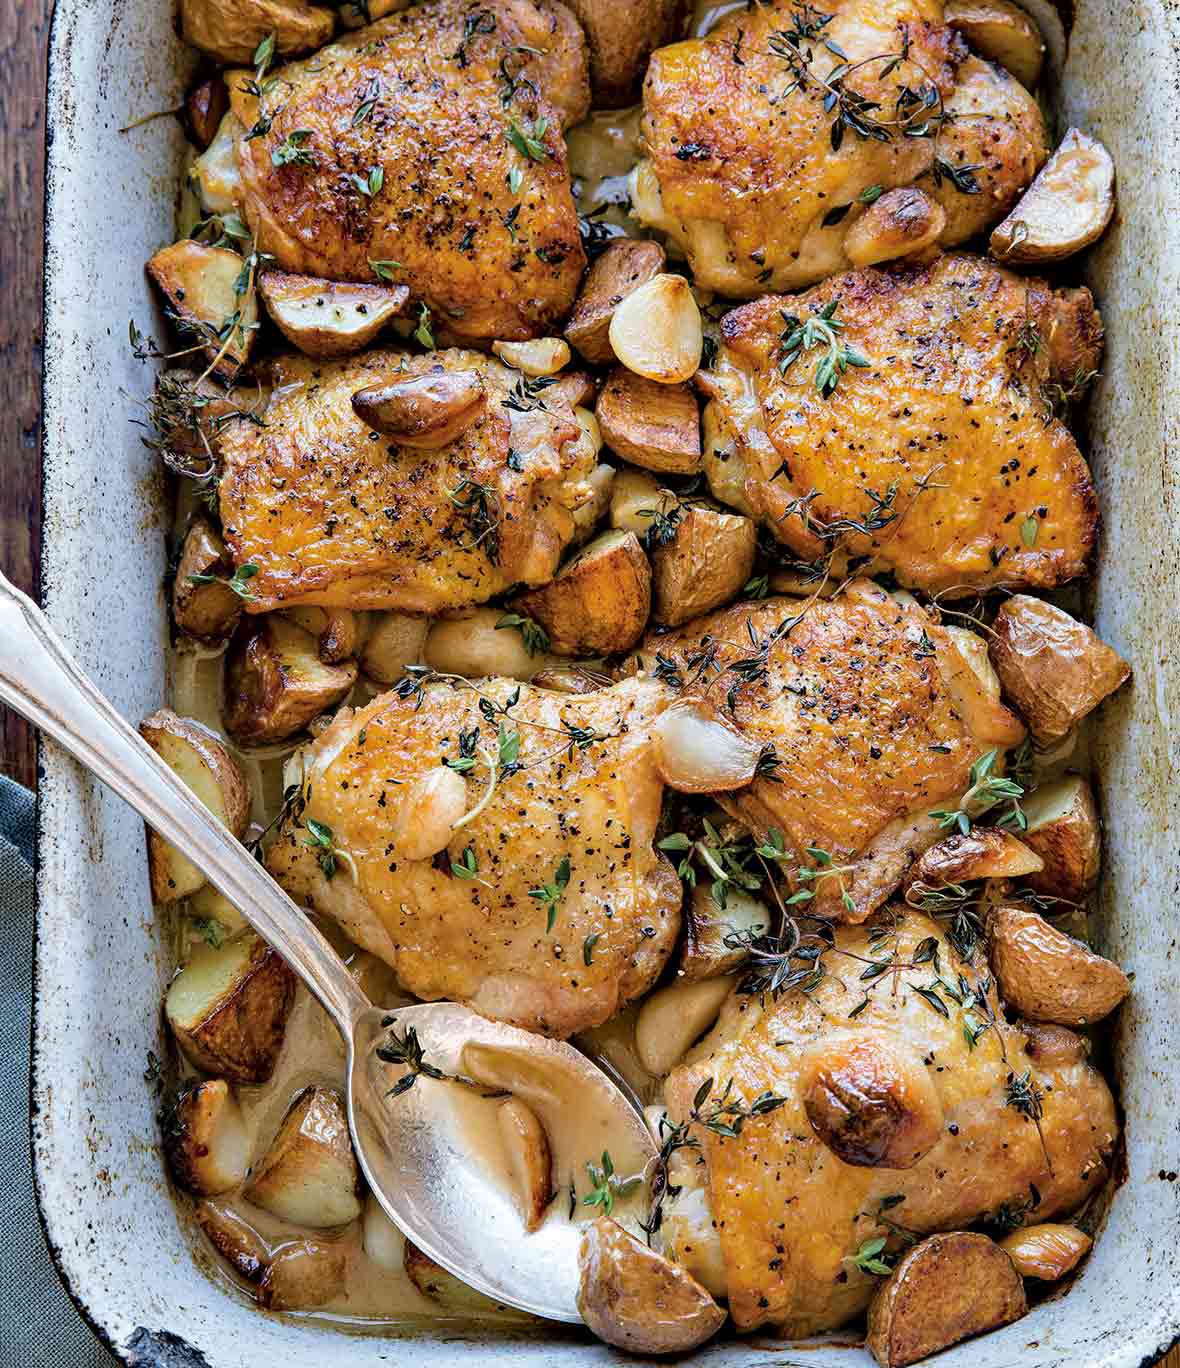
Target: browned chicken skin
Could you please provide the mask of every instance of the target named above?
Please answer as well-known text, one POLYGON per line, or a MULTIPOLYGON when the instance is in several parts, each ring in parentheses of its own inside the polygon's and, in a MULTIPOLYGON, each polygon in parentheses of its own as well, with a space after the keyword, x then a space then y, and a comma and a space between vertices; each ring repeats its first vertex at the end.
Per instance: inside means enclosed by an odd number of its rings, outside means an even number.
POLYGON ((561 131, 585 115, 589 101, 586 45, 579 25, 561 3, 495 0, 476 8, 465 0, 427 0, 276 71, 264 103, 269 131, 238 143, 244 214, 262 251, 273 254, 282 269, 337 280, 372 281, 376 261, 436 314, 436 325, 463 340, 521 339, 542 334, 569 312, 585 264, 561 131))
POLYGON ((799 618, 804 600, 782 598, 739 604, 699 619, 680 632, 649 638, 642 655, 650 669, 656 652, 677 668, 687 690, 706 689, 725 708, 732 688, 733 717, 743 732, 775 750, 775 772, 717 800, 762 840, 777 830, 790 857, 785 873, 815 864, 807 849, 822 849, 840 872, 813 884, 816 909, 843 919, 862 920, 889 896, 914 858, 935 840, 939 829, 929 811, 951 808, 970 785, 971 764, 990 749, 1018 744, 1025 730, 1012 713, 986 692, 945 628, 918 605, 900 603, 870 581, 856 581, 837 599, 813 602, 799 618))
POLYGON ((963 1229, 984 1218, 1044 1220, 1074 1210, 1102 1184, 1118 1128, 1110 1091, 1081 1049, 1029 1054, 1022 1028, 1007 1026, 981 955, 968 964, 954 952, 937 923, 905 910, 880 916, 867 926, 839 928, 818 988, 778 998, 732 995, 716 1028, 669 1078, 665 1090, 673 1121, 683 1121, 705 1079, 747 1104, 767 1091, 785 1103, 745 1123, 737 1139, 697 1126, 707 1166, 706 1188, 720 1243, 731 1314, 739 1331, 768 1324, 793 1337, 838 1327, 866 1308, 878 1281, 852 1262, 863 1241, 890 1236, 890 1248, 902 1249, 909 1235, 963 1229), (873 1141, 858 1150, 845 1143, 850 1134, 873 1141), (889 966, 866 982, 864 964, 889 966))
POLYGON ((652 847, 663 789, 652 758, 649 726, 668 701, 659 685, 637 680, 578 698, 491 679, 473 687, 428 684, 420 701, 387 693, 362 710, 342 713, 305 755, 304 812, 286 824, 267 861, 286 890, 339 921, 351 939, 392 965, 403 987, 421 998, 461 1001, 492 1017, 560 1037, 603 1022, 652 985, 676 941, 681 889, 671 864, 652 847), (481 749, 497 760, 499 771, 487 805, 454 831, 447 820, 437 858, 405 856, 419 848, 431 806, 421 781, 459 783, 457 773, 441 764, 472 753, 475 762, 464 773, 467 812, 480 805, 492 782, 481 749), (302 826, 309 817, 330 827, 340 866, 329 882, 302 826), (499 728, 520 740, 515 760, 499 765, 499 728), (550 928, 546 901, 531 893, 548 885, 557 889, 550 928), (501 709, 489 723, 481 699, 501 709))
POLYGON ((723 343, 715 368, 704 380, 713 399, 705 415, 708 479, 716 496, 763 520, 778 538, 808 562, 835 548, 844 557, 870 557, 870 569, 891 570, 901 584, 935 592, 1021 586, 1052 587, 1083 573, 1094 543, 1098 511, 1088 468, 1065 424, 1054 414, 1054 398, 1096 369, 1101 352, 1101 325, 1087 290, 1053 291, 1042 281, 1021 278, 979 257, 947 254, 926 265, 869 268, 836 277, 796 298, 768 297, 738 308, 723 319, 723 343), (800 351, 784 372, 783 336, 793 327, 788 318, 812 319, 833 305, 839 344, 853 348, 868 365, 848 367, 828 397, 817 390, 816 369, 828 354, 827 342, 800 351))
POLYGON ((654 52, 645 86, 643 131, 648 160, 637 171, 634 198, 640 219, 666 232, 685 249, 696 283, 735 298, 803 287, 852 265, 843 245, 874 198, 890 188, 913 185, 947 208, 939 241, 956 244, 1001 218, 1049 155, 1038 105, 1019 83, 968 54, 964 41, 943 23, 942 0, 827 0, 817 7, 801 0, 778 0, 733 11, 708 35, 654 52))
POLYGON ((297 604, 433 612, 484 601, 515 583, 550 580, 574 531, 572 509, 590 496, 585 480, 594 466, 594 449, 556 388, 532 397, 520 389, 522 376, 480 353, 453 351, 416 355, 380 349, 336 363, 298 355, 283 357, 272 364, 273 394, 262 423, 233 423, 219 436, 225 471, 219 489, 225 541, 236 563, 257 565, 247 609, 256 612, 297 604), (473 425, 439 450, 416 450, 370 429, 352 409, 353 394, 381 382, 428 375, 438 370, 478 375, 487 398, 473 425))

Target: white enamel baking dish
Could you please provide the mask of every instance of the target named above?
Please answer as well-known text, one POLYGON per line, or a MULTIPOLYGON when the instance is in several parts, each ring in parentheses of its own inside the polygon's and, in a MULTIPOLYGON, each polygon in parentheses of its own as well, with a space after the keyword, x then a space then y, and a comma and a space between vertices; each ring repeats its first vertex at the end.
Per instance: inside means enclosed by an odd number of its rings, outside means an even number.
MULTIPOLYGON (((1135 684, 1106 709, 1097 733, 1096 774, 1107 822, 1102 947, 1135 974, 1135 994, 1117 1018, 1114 1069, 1127 1122, 1127 1175, 1093 1255, 1069 1294, 1041 1304, 1020 1323, 940 1357, 946 1368, 1134 1368, 1152 1362, 1180 1335, 1180 957, 1177 907, 1180 867, 1180 328, 1180 7, 1162 0, 1084 0, 1069 46, 1058 118, 1093 130, 1113 152, 1120 181, 1120 216, 1085 268, 1103 308, 1108 340, 1106 371, 1090 411, 1089 449, 1106 521, 1094 606, 1097 629, 1136 665, 1135 684)), ((144 1074, 149 1051, 162 1052, 158 1001, 169 970, 163 933, 149 904, 141 824, 127 808, 46 743, 40 790, 33 1134, 38 1191, 48 1235, 65 1282, 102 1337, 130 1364, 207 1368, 474 1364, 566 1368, 622 1358, 561 1331, 535 1340, 457 1336, 454 1326, 421 1327, 400 1337, 353 1337, 258 1312, 209 1276, 208 1262, 170 1196, 157 1146, 156 1097, 144 1074)), ((128 321, 154 318, 141 262, 172 236, 182 138, 175 120, 162 117, 123 134, 122 126, 180 103, 188 62, 173 32, 170 0, 57 0, 50 57, 45 332, 44 605, 58 629, 126 716, 135 720, 165 699, 164 499, 154 460, 127 419, 151 385, 151 368, 129 356, 128 321)), ((694 1359, 705 1368, 769 1365, 851 1368, 869 1360, 846 1340, 805 1349, 769 1341, 718 1343, 694 1359)))

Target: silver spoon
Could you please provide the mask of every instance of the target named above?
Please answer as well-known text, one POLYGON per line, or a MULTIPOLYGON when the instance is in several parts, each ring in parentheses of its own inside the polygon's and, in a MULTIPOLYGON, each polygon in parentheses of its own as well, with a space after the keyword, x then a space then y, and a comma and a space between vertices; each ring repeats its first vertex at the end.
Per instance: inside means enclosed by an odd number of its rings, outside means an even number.
MULTIPOLYGON (((393 1222, 421 1250, 473 1288, 514 1307, 552 1320, 577 1322, 578 1225, 568 1217, 564 1197, 557 1196, 540 1228, 528 1234, 506 1185, 477 1139, 491 1103, 474 1088, 421 1076, 395 1097, 389 1091, 407 1071, 379 1060, 374 1051, 395 1032, 402 1041, 412 1026, 429 1064, 449 1075, 464 1074, 491 1088, 509 1086, 544 1115, 546 1096, 555 1112, 576 1102, 582 1159, 593 1159, 608 1147, 619 1175, 639 1173, 657 1152, 646 1125, 620 1088, 574 1047, 484 1018, 467 1008, 449 1003, 424 1004, 386 1012, 372 1005, 328 942, 263 868, 174 774, 89 681, 37 607, 0 575, 0 700, 18 711, 124 799, 159 834, 189 858, 303 980, 339 1028, 347 1049, 347 1111, 357 1157, 368 1184, 393 1222)), ((554 1174, 555 1186, 564 1187, 572 1174, 554 1174)))

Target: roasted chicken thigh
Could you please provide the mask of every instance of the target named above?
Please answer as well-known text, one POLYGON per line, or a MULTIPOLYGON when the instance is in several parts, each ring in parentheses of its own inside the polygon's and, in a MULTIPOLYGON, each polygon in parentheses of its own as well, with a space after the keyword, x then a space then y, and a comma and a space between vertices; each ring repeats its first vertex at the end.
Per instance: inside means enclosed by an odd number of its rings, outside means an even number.
POLYGON ((234 110, 244 128, 263 130, 237 142, 243 212, 261 251, 273 254, 282 270, 339 280, 373 281, 376 270, 410 289, 435 314, 436 324, 458 339, 521 339, 543 334, 569 311, 585 263, 561 130, 585 116, 589 103, 586 44, 579 25, 563 4, 541 0, 492 0, 478 7, 463 0, 428 0, 272 72, 260 103, 243 79, 230 80, 234 110))
POLYGON ((522 376, 483 354, 456 350, 422 355, 380 350, 335 363, 290 354, 271 363, 272 397, 259 423, 241 422, 224 427, 219 439, 224 468, 219 495, 225 542, 236 564, 256 566, 247 607, 253 613, 296 604, 432 612, 482 602, 515 583, 542 583, 551 578, 574 531, 573 510, 592 496, 586 480, 594 466, 595 448, 558 388, 531 395, 522 376), (354 410, 354 394, 389 382, 460 376, 477 397, 471 425, 433 450, 410 446, 371 428, 354 410))
POLYGON ((869 570, 891 571, 901 584, 935 593, 1021 586, 1054 587, 1084 572, 1094 542, 1098 511, 1088 466, 1055 408, 1055 399, 1082 386, 1098 368, 1102 328, 1088 290, 1055 290, 973 256, 953 254, 923 265, 863 269, 834 278, 798 297, 765 297, 725 316, 716 367, 702 379, 712 399, 705 414, 706 472, 714 495, 762 521, 800 558, 810 562, 835 549, 843 560, 867 557, 869 570), (847 349, 855 356, 829 387, 822 368, 847 349), (808 323, 818 331, 810 344, 788 348, 808 323))
MULTIPOLYGON (((729 1099, 748 1105, 764 1094, 783 1101, 728 1136, 697 1123, 691 1135, 703 1145, 704 1168, 683 1164, 676 1179, 704 1183, 711 1217, 695 1221, 704 1243, 720 1242, 721 1291, 739 1331, 769 1324, 796 1337, 843 1325, 866 1307, 878 1283, 854 1258, 864 1241, 885 1236, 898 1251, 915 1237, 990 1219, 1009 1226, 1073 1211, 1103 1183, 1118 1128, 1110 1089, 1086 1059, 1087 1043, 1061 1028, 1053 1051, 1032 1051, 1024 1028, 1007 1024, 980 952, 971 963, 960 958, 937 922, 905 909, 883 914, 865 926, 839 928, 820 984, 808 993, 731 995, 715 1028, 666 1082, 670 1119, 684 1122, 704 1081, 712 1078, 715 1098, 732 1082, 729 1099)), ((693 1248, 688 1267, 708 1258, 708 1250, 693 1248)))
POLYGON ((636 171, 633 200, 640 219, 667 234, 685 250, 697 284, 735 298, 800 288, 866 259, 845 250, 882 192, 911 185, 922 192, 931 211, 945 204, 933 236, 945 245, 957 244, 1005 214, 1049 154, 1038 105, 1019 83, 969 55, 964 40, 944 24, 941 0, 776 0, 734 9, 707 36, 662 48, 652 55, 645 87, 643 133, 647 157, 636 171))

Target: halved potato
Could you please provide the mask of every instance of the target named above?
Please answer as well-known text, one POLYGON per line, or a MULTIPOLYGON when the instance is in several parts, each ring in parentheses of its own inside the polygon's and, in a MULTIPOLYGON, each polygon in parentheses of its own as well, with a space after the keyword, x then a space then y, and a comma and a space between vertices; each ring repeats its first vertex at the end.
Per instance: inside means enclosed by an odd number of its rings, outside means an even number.
POLYGON ((1073 727, 1111 693, 1130 678, 1131 668, 1114 650, 1102 642, 1090 628, 1048 602, 1025 595, 1014 595, 1002 605, 995 619, 989 649, 1006 697, 1020 710, 1038 746, 1049 747, 1063 740, 1073 727))
POLYGON ((477 608, 450 619, 442 619, 431 623, 421 652, 424 663, 440 673, 461 675, 466 678, 480 678, 497 676, 528 680, 548 662, 543 646, 530 651, 526 645, 524 633, 505 623, 506 614, 498 608, 477 608))
POLYGON ((240 1278, 254 1286, 261 1280, 269 1261, 269 1249, 255 1230, 226 1203, 206 1200, 198 1203, 195 1209, 196 1220, 214 1248, 240 1278))
POLYGON ((543 337, 521 342, 493 342, 491 351, 507 365, 519 370, 530 377, 546 377, 555 375, 567 365, 571 355, 568 343, 562 339, 553 337, 543 337))
POLYGON ((1103 145, 1078 129, 1072 127, 1008 216, 992 232, 989 245, 990 254, 1003 263, 1045 263, 1075 254, 1099 238, 1110 222, 1115 210, 1115 178, 1113 161, 1103 145))
POLYGON ((1046 48, 1036 23, 1026 11, 1010 0, 948 0, 945 10, 945 22, 964 36, 969 44, 979 55, 1005 68, 1030 91, 1035 86, 1040 74, 1046 48))
POLYGON ((656 767, 665 783, 681 793, 721 793, 743 787, 753 781, 762 748, 743 734, 706 698, 683 696, 659 716, 652 729, 656 767))
POLYGON ((370 344, 390 321, 404 312, 410 293, 408 287, 346 282, 331 282, 320 278, 269 270, 260 275, 258 289, 270 317, 286 338, 301 351, 316 358, 331 358, 349 355, 370 344))
POLYGON ((375 430, 393 437, 401 446, 423 450, 435 450, 450 444, 479 418, 486 406, 486 393, 482 378, 477 371, 444 371, 441 366, 425 374, 366 387, 353 394, 352 406, 358 417, 375 430))
POLYGON ((286 57, 312 51, 324 45, 333 35, 335 24, 333 11, 298 0, 181 0, 180 10, 181 30, 185 40, 222 63, 230 65, 250 65, 259 46, 269 35, 274 34, 276 52, 286 57))
POLYGON ((1063 1026, 1051 1023, 1021 1020, 1017 1022, 1018 1029, 1025 1035, 1026 1043, 1025 1048, 1029 1058, 1042 1068, 1079 1063, 1088 1058, 1091 1052, 1091 1043, 1087 1038, 1063 1026))
POLYGON ((968 1338, 1011 1323, 1028 1312, 1023 1283, 1007 1253, 985 1235, 966 1232, 932 1235, 908 1251, 876 1294, 869 1309, 867 1345, 882 1368, 901 1368, 968 1338))
POLYGON ((238 1187, 245 1179, 250 1159, 250 1137, 234 1094, 225 1079, 214 1079, 195 1084, 182 1091, 164 1125, 163 1146, 174 1178, 180 1186, 196 1196, 214 1196, 238 1187))
POLYGON ((165 999, 165 1016, 181 1050, 197 1068, 240 1085, 267 1082, 274 1069, 295 995, 295 976, 279 955, 257 936, 251 933, 217 947, 198 945, 187 964, 172 981, 165 999))
POLYGON ((1130 993, 1130 981, 1118 966, 1075 939, 1055 929, 1036 912, 1022 906, 1006 905, 992 912, 988 925, 989 957, 1001 995, 1007 1005, 1029 1019, 1071 1026, 1090 1024, 1107 1016, 1130 993))
POLYGON ((231 381, 250 356, 258 321, 257 303, 252 291, 239 294, 236 287, 245 264, 242 257, 227 248, 209 246, 189 239, 184 239, 156 253, 147 264, 148 274, 165 298, 169 316, 181 332, 202 341, 204 350, 218 373, 231 381))
POLYGON ((189 180, 196 192, 205 213, 222 215, 237 211, 242 200, 242 184, 237 159, 237 146, 247 129, 233 110, 231 94, 231 109, 224 115, 212 141, 203 153, 194 161, 189 173, 189 180))
POLYGON ((345 661, 356 655, 362 643, 367 623, 367 615, 342 608, 325 608, 314 606, 298 606, 284 611, 284 617, 317 639, 319 657, 324 663, 337 664, 345 661))
POLYGON ((540 1225, 554 1194, 550 1146, 544 1127, 533 1110, 521 1100, 511 1096, 497 1110, 498 1130, 509 1168, 514 1196, 523 1216, 526 1230, 533 1231, 540 1225))
POLYGON ((198 81, 188 92, 185 101, 185 117, 192 139, 202 151, 210 146, 229 107, 228 93, 224 79, 219 72, 198 81))
POLYGON ((942 206, 916 187, 901 187, 885 192, 850 224, 844 235, 843 246, 845 254, 855 267, 864 267, 916 253, 937 241, 946 224, 946 213, 942 206))
POLYGON ((576 655, 610 654, 628 650, 640 639, 646 627, 651 605, 651 566, 634 533, 609 530, 596 537, 560 570, 552 582, 520 596, 514 603, 517 610, 540 623, 548 633, 552 649, 559 654, 576 655))
POLYGON ((309 1087, 295 1100, 261 1162, 256 1166, 244 1195, 256 1205, 293 1224, 319 1229, 345 1225, 361 1216, 361 1180, 350 1137, 347 1119, 339 1094, 328 1087, 309 1087))
POLYGON ((431 625, 428 619, 390 612, 371 615, 368 634, 360 655, 360 667, 367 676, 379 683, 390 684, 401 678, 407 665, 421 663, 425 640, 431 625))
POLYGON ((666 260, 664 248, 654 241, 619 238, 610 242, 589 269, 565 330, 566 339, 592 364, 606 364, 616 359, 609 337, 610 324, 616 309, 625 297, 663 272, 666 260))
POLYGON ((304 1237, 283 1244, 271 1257, 259 1282, 256 1297, 261 1305, 274 1311, 298 1311, 315 1309, 339 1296, 345 1289, 351 1240, 304 1237))
POLYGON ((357 680, 358 668, 355 660, 329 666, 321 660, 315 637, 275 613, 247 619, 232 642, 227 658, 225 685, 225 723, 232 736, 241 744, 262 744, 286 739, 306 727, 314 718, 346 697, 357 680))
POLYGON ((1092 1246, 1092 1237, 1074 1226, 1054 1223, 1043 1223, 1016 1230, 1001 1241, 1000 1245, 1011 1259, 1021 1277, 1050 1281, 1058 1280, 1071 1271, 1092 1246))
POLYGON ((982 879, 1014 878, 1037 873, 1043 868, 1043 860, 1023 842, 1004 829, 974 825, 967 834, 955 833, 931 847, 916 860, 906 876, 904 892, 920 885, 930 890, 982 879))
POLYGON ((186 535, 172 590, 173 618, 178 628, 185 634, 206 642, 216 642, 232 637, 242 613, 243 600, 226 582, 233 572, 233 566, 220 533, 208 518, 198 514, 193 520, 186 535))
POLYGON ((653 616, 662 625, 675 626, 708 612, 736 597, 750 578, 756 554, 757 530, 754 521, 743 516, 696 505, 686 506, 670 541, 652 547, 653 616))
POLYGON ((189 913, 195 921, 215 924, 219 934, 211 938, 214 943, 228 939, 247 929, 249 925, 238 909, 209 882, 189 897, 189 913))
POLYGON ((689 380, 699 367, 703 348, 703 328, 700 312, 688 281, 682 276, 661 272, 629 294, 616 308, 609 326, 609 341, 616 357, 629 370, 650 380, 666 384, 677 384, 689 380))
POLYGON ((643 1001, 637 1017, 635 1035, 636 1049, 642 1066, 654 1077, 663 1078, 681 1061, 689 1049, 716 1021, 722 1006, 734 985, 734 977, 730 975, 696 981, 676 980, 653 993, 643 1001))
POLYGON ((1100 822, 1092 790, 1085 778, 1075 775, 1066 777, 1037 789, 1022 805, 1029 825, 1023 836, 1024 843, 1042 858, 1043 869, 1026 877, 1025 885, 1038 892, 1074 901, 1081 901, 1096 885, 1101 865, 1101 837, 1100 822))
POLYGON ((590 1330, 606 1343, 635 1354, 685 1353, 709 1340, 725 1322, 726 1314, 690 1273, 636 1239, 606 1215, 599 1217, 583 1231, 579 1252, 580 1277, 577 1307, 590 1330))
POLYGON ((405 1273, 420 1293, 451 1312, 488 1313, 505 1309, 499 1303, 470 1287, 437 1263, 407 1239, 404 1243, 403 1266, 405 1273))
POLYGON ((612 487, 610 506, 610 520, 612 528, 633 532, 640 538, 652 531, 658 519, 672 516, 680 505, 674 492, 660 486, 651 475, 638 470, 624 469, 617 473, 612 487))
POLYGON ((740 935, 751 937, 767 934, 771 927, 771 915, 764 903, 738 890, 728 890, 725 908, 718 907, 708 883, 697 883, 685 907, 685 936, 679 960, 679 982, 693 982, 732 973, 750 957, 747 946, 726 944, 726 939, 740 935))
MULTIPOLYGON (((161 709, 141 721, 139 731, 145 741, 238 840, 244 836, 249 818, 251 795, 243 774, 216 734, 197 721, 180 717, 169 709, 161 709)), ((148 830, 149 864, 153 901, 166 904, 195 892, 205 883, 205 875, 154 831, 148 830)))
POLYGON ((622 367, 615 367, 599 395, 595 412, 605 441, 616 454, 635 465, 661 473, 696 474, 702 467, 700 417, 696 398, 689 385, 667 385, 648 380, 622 367))
POLYGON ((687 0, 571 0, 569 6, 585 31, 590 57, 591 84, 594 109, 618 109, 636 103, 650 52, 682 36, 690 6, 687 0))

